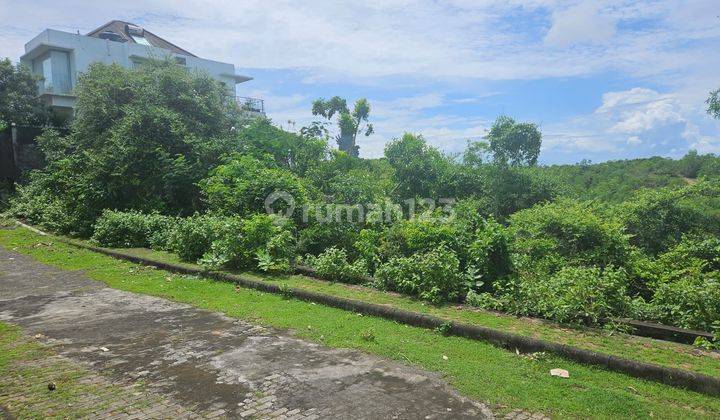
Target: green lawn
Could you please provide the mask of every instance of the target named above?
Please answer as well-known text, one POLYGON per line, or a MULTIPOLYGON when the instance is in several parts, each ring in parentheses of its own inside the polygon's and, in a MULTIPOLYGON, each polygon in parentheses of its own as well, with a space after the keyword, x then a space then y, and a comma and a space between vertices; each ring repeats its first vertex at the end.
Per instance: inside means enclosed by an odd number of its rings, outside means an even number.
MULTIPOLYGON (((402 325, 389 321, 295 300, 289 300, 277 295, 239 288, 234 285, 190 276, 182 276, 126 262, 61 243, 50 237, 42 237, 24 229, 0 230, 0 246, 29 255, 41 262, 69 270, 83 270, 90 277, 118 289, 158 296, 190 304, 261 324, 292 330, 298 336, 333 347, 354 348, 443 373, 451 384, 467 396, 496 405, 499 410, 523 409, 535 412, 540 411, 555 417, 584 417, 682 418, 695 417, 716 418, 720 417, 720 399, 578 364, 552 356, 527 357, 496 348, 486 343, 455 337, 445 337, 432 331, 402 325), (569 379, 550 377, 549 370, 557 367, 567 369, 571 375, 569 379)), ((295 275, 279 280, 296 286, 308 283, 295 275)), ((350 289, 318 282, 318 287, 350 293, 350 289)), ((404 300, 405 304, 421 307, 420 303, 404 300)), ((372 291, 357 289, 357 293, 366 294, 372 291)), ((423 307, 433 311, 441 309, 423 307)))

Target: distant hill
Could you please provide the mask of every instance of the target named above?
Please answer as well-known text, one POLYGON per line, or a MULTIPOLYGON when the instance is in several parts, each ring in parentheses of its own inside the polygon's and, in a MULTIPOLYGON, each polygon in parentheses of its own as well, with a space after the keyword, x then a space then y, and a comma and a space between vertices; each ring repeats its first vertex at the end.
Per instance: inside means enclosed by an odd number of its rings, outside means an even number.
POLYGON ((539 167, 538 171, 556 181, 561 187, 565 195, 575 198, 588 200, 593 199, 616 202, 628 199, 635 190, 646 188, 657 188, 669 186, 681 186, 695 182, 701 177, 714 178, 720 177, 720 157, 712 154, 700 155, 692 151, 679 160, 660 157, 655 157, 640 159, 610 161, 597 164, 585 161, 570 165, 555 165, 539 167))

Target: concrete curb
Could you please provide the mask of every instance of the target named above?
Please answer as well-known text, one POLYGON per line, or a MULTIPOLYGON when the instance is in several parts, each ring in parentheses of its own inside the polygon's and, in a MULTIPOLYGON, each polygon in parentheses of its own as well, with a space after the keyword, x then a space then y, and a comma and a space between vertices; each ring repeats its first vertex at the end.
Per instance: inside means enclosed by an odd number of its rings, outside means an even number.
MULTIPOLYGON (((683 370, 623 358, 582 349, 562 344, 541 340, 480 326, 456 322, 424 314, 397 309, 389 306, 370 303, 297 289, 286 290, 277 285, 255 280, 239 275, 218 271, 211 271, 153 260, 124 253, 119 251, 98 247, 63 237, 52 236, 60 241, 76 247, 86 249, 116 258, 177 273, 206 276, 220 281, 229 281, 244 287, 270 293, 288 295, 301 300, 318 303, 332 307, 378 317, 417 327, 432 329, 447 325, 446 334, 492 343, 496 346, 514 351, 531 352, 549 352, 570 360, 585 364, 597 366, 634 377, 653 381, 676 387, 681 387, 712 396, 720 396, 720 378, 683 370)), ((18 221, 21 226, 42 235, 48 234, 18 221)))

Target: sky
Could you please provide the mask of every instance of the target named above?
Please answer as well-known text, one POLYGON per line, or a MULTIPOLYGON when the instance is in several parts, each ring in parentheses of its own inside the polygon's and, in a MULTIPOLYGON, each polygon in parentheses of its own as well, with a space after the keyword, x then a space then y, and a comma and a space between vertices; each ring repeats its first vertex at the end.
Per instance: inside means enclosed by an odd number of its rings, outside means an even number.
POLYGON ((503 115, 538 124, 544 136, 540 162, 549 164, 659 156, 680 157, 693 148, 702 153, 720 153, 720 122, 706 114, 708 92, 720 88, 720 4, 719 0, 588 1, 532 0, 455 0, 275 1, 125 0, 118 2, 58 0, 0 0, 0 55, 17 61, 25 43, 46 28, 85 33, 112 19, 131 21, 203 58, 233 63, 238 73, 255 78, 237 86, 237 95, 263 98, 269 118, 286 129, 297 130, 315 119, 310 112, 312 99, 339 95, 351 102, 363 96, 370 101, 375 134, 357 139, 362 157, 382 157, 385 143, 407 132, 422 134, 429 143, 450 154, 461 153, 468 141, 481 140, 497 116, 503 115))

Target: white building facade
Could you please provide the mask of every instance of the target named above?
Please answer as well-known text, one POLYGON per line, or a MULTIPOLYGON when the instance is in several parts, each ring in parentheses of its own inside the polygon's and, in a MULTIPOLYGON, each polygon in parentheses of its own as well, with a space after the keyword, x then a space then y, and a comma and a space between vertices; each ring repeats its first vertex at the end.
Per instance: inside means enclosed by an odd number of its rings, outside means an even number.
MULTIPOLYGON (((235 85, 253 79, 249 77, 235 74, 235 65, 201 58, 133 24, 120 21, 113 21, 85 35, 75 34, 51 29, 47 29, 25 44, 25 54, 20 57, 21 62, 29 67, 36 75, 40 76, 39 93, 47 103, 59 112, 71 115, 75 102, 74 89, 77 83, 78 75, 86 71, 93 62, 116 63, 127 68, 134 68, 149 59, 170 57, 179 65, 206 73, 226 86, 230 95, 235 96, 235 85)), ((237 97, 239 104, 246 110, 252 113, 264 114, 264 104, 260 99, 237 97)))

